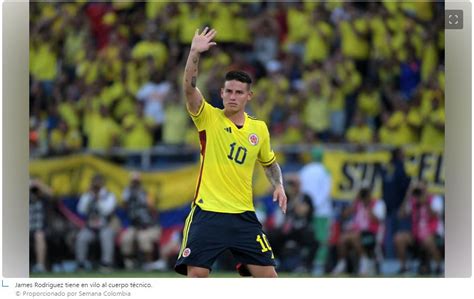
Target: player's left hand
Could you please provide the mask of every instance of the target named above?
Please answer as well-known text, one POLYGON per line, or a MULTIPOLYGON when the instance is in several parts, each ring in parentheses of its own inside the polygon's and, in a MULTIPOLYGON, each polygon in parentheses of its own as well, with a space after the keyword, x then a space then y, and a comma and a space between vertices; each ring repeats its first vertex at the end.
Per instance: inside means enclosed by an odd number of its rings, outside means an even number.
POLYGON ((287 198, 284 189, 282 185, 277 185, 273 194, 273 202, 274 202, 278 201, 279 206, 284 214, 286 214, 287 204, 287 198))

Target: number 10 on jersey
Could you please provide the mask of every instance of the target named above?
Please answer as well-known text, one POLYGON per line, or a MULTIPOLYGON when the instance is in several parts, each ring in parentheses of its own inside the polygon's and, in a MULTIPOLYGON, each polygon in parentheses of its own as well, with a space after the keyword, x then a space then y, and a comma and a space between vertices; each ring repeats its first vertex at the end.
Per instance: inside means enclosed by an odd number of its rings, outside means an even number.
POLYGON ((231 160, 232 160, 239 164, 243 164, 245 161, 247 154, 247 150, 245 147, 239 146, 236 150, 236 145, 238 145, 234 142, 235 143, 230 144, 230 152, 227 157, 231 160))

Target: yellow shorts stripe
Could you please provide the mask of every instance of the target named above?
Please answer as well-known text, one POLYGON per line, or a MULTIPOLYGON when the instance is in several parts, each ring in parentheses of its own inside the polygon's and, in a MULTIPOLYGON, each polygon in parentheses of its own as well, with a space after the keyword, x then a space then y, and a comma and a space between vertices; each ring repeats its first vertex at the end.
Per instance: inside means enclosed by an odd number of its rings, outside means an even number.
POLYGON ((196 205, 193 204, 193 206, 187 218, 186 217, 185 225, 183 231, 183 238, 182 242, 181 247, 178 258, 181 257, 182 253, 186 247, 189 230, 192 220, 196 205))

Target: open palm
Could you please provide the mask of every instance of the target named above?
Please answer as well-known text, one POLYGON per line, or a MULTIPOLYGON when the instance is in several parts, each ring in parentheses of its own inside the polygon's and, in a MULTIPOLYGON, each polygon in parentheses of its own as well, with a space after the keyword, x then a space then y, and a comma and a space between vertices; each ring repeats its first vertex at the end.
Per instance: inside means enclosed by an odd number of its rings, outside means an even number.
POLYGON ((199 34, 199 29, 197 29, 193 38, 191 48, 199 52, 200 53, 207 51, 211 47, 216 45, 216 43, 211 41, 215 36, 217 32, 215 29, 211 29, 210 31, 208 27, 205 27, 203 31, 199 34))

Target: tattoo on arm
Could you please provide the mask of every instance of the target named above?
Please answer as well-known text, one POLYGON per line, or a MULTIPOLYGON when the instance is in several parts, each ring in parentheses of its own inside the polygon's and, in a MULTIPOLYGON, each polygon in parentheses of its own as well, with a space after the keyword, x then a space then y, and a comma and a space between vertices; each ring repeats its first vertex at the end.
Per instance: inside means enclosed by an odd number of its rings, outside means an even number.
POLYGON ((282 172, 280 167, 278 163, 274 162, 270 166, 266 167, 264 167, 265 173, 268 179, 273 186, 274 188, 278 185, 283 185, 282 172))
POLYGON ((183 83, 183 87, 184 95, 186 99, 186 104, 189 109, 193 114, 198 112, 198 110, 202 103, 202 95, 197 87, 198 65, 199 65, 200 53, 196 50, 191 48, 189 55, 186 62, 184 73, 183 83))
POLYGON ((197 88, 196 87, 196 83, 198 71, 199 55, 200 54, 195 51, 191 50, 189 54, 187 62, 185 67, 184 78, 184 91, 188 90, 197 88))

